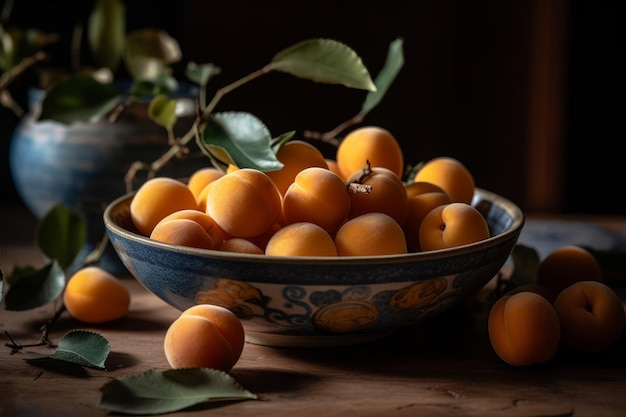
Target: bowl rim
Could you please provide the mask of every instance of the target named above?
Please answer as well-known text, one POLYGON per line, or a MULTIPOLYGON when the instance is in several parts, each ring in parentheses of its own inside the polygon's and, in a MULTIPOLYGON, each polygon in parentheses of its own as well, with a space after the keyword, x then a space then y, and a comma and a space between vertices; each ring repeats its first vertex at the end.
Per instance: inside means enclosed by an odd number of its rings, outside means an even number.
POLYGON ((481 241, 450 248, 420 252, 411 252, 404 254, 365 256, 301 256, 297 257, 283 256, 270 256, 263 254, 252 254, 220 251, 167 244, 128 230, 119 225, 113 218, 114 211, 120 206, 131 201, 136 191, 127 193, 117 198, 107 205, 103 214, 103 220, 108 233, 112 233, 131 241, 161 249, 206 258, 228 259, 230 261, 293 264, 349 264, 359 264, 370 263, 374 264, 387 263, 400 263, 433 260, 465 255, 492 247, 516 237, 520 233, 525 221, 524 213, 517 205, 508 199, 488 190, 476 187, 474 198, 479 196, 499 206, 512 216, 512 224, 504 231, 481 241))

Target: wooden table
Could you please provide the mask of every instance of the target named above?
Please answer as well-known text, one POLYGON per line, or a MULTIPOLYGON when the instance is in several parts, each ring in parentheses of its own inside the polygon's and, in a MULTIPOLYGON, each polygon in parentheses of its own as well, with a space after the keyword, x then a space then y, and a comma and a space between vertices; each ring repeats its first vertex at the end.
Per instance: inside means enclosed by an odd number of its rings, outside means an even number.
MULTIPOLYGON (((626 416, 626 335, 622 337, 611 350, 601 355, 582 355, 562 351, 547 365, 529 368, 514 368, 501 361, 491 348, 486 330, 487 313, 470 311, 465 305, 447 313, 396 333, 383 340, 350 347, 314 349, 288 349, 246 344, 242 357, 231 372, 232 376, 247 389, 259 396, 259 400, 230 403, 216 408, 204 404, 173 415, 268 416, 484 416, 626 416)), ((112 350, 106 362, 107 371, 88 369, 88 377, 71 377, 28 364, 23 360, 51 354, 53 350, 47 347, 27 348, 13 355, 6 345, 8 332, 16 342, 23 344, 35 342, 39 337, 39 326, 51 316, 56 306, 51 305, 26 312, 11 312, 0 308, 0 328, 2 332, 0 351, 0 417, 55 416, 63 417, 108 415, 107 411, 94 407, 100 397, 100 388, 113 377, 140 373, 153 368, 164 370, 169 368, 162 349, 164 333, 179 312, 149 293, 131 277, 122 279, 132 293, 131 309, 126 317, 116 322, 99 326, 86 326, 63 314, 53 328, 50 337, 55 341, 72 329, 93 329, 111 341, 112 350)), ((33 244, 34 219, 20 207, 2 207, 0 211, 0 267, 6 274, 16 265, 41 263, 33 244)), ((595 238, 585 227, 599 225, 618 232, 618 239, 626 236, 626 218, 601 219, 595 218, 585 222, 559 221, 558 227, 577 226, 580 235, 595 238)), ((529 218, 527 224, 537 237, 549 222, 529 218)))

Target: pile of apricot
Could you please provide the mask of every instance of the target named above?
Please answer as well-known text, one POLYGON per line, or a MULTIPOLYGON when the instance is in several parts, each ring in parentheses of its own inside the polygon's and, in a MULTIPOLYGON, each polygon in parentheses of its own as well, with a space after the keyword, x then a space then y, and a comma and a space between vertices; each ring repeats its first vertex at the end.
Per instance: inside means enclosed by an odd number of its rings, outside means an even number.
POLYGON ((185 182, 163 177, 157 177, 147 181, 137 190, 130 207, 132 221, 140 233, 160 242, 197 248, 274 256, 377 256, 443 249, 480 241, 490 236, 486 220, 471 204, 475 189, 475 181, 468 168, 455 158, 441 157, 426 161, 410 180, 403 180, 405 169, 403 153, 397 140, 388 130, 376 125, 353 129, 338 145, 335 159, 325 158, 319 149, 306 141, 292 140, 284 144, 275 155, 284 166, 279 170, 264 172, 257 169, 230 167, 224 172, 210 166, 197 171, 185 182))
POLYGON ((579 246, 567 245, 556 249, 542 260, 537 271, 536 284, 521 286, 500 297, 493 306, 488 317, 488 331, 492 347, 501 359, 514 366, 526 366, 545 363, 552 359, 561 347, 587 353, 603 352, 614 344, 622 333, 626 324, 626 314, 624 305, 615 291, 604 283, 604 274, 596 258, 587 250, 579 246))

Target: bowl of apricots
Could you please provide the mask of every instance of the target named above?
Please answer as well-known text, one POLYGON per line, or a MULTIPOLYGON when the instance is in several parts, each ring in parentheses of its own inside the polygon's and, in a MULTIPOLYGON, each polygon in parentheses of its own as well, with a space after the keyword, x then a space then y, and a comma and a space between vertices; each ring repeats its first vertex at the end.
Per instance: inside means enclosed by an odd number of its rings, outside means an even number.
POLYGON ((471 171, 455 158, 441 157, 424 162, 411 179, 401 178, 405 170, 402 152, 392 133, 380 127, 370 126, 353 129, 338 146, 336 158, 328 159, 311 143, 298 140, 287 141, 275 154, 284 167, 270 172, 232 166, 222 171, 210 166, 199 170, 185 181, 166 177, 153 177, 132 193, 120 197, 108 206, 103 217, 112 245, 131 274, 160 299, 182 311, 198 304, 215 304, 229 309, 241 319, 247 342, 272 346, 309 347, 349 345, 382 338, 405 326, 427 319, 472 296, 498 274, 513 250, 525 221, 519 206, 497 194, 476 186, 471 171))

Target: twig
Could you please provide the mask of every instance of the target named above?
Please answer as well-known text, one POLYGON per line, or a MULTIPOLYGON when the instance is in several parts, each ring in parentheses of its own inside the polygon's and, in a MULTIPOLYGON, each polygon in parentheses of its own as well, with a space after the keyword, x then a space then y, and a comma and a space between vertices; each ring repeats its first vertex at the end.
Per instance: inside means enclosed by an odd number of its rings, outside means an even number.
POLYGON ((40 329, 41 333, 40 343, 53 347, 57 346, 49 341, 49 331, 52 326, 66 309, 65 305, 62 301, 60 305, 55 313, 47 322, 42 325, 40 329))
POLYGON ((4 90, 23 73, 29 68, 39 62, 46 60, 49 56, 45 53, 40 51, 33 55, 25 58, 21 60, 18 64, 4 73, 0 77, 0 90, 4 90))
POLYGON ((323 133, 312 131, 306 130, 303 134, 305 138, 309 139, 318 140, 324 143, 329 143, 337 147, 339 143, 337 136, 343 131, 352 126, 362 122, 364 120, 364 116, 360 113, 343 122, 333 129, 327 132, 323 133))

